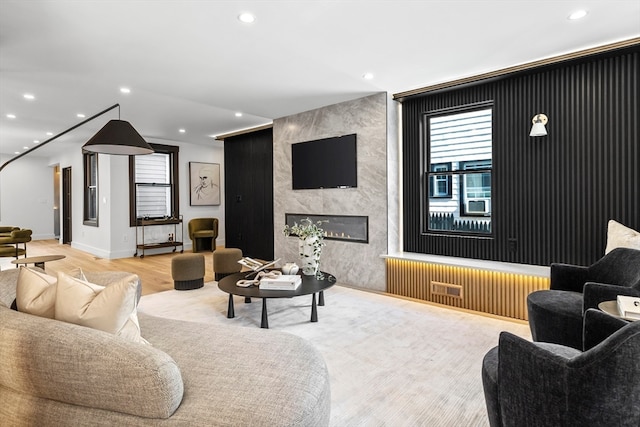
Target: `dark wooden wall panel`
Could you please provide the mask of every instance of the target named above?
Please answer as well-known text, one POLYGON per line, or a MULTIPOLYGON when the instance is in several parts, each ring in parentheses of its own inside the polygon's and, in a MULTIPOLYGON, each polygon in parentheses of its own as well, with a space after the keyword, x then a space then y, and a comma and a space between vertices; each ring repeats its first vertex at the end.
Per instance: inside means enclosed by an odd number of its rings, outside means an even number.
POLYGON ((224 155, 225 155, 225 241, 227 247, 241 248, 245 256, 268 260, 272 260, 274 255, 273 184, 273 133, 271 128, 259 131, 232 137, 225 139, 224 155))
POLYGON ((640 229, 640 58, 640 48, 636 47, 564 63, 460 88, 404 99, 403 106, 404 251, 541 265, 548 265, 552 262, 567 262, 587 265, 602 257, 606 243, 606 227, 609 219, 614 219, 634 229, 640 229), (425 112, 486 101, 493 101, 493 234, 491 238, 463 237, 421 233, 421 179, 424 157, 421 132, 421 116, 425 112), (529 138, 532 116, 544 112, 549 118, 547 137, 529 138), (515 251, 509 240, 516 240, 515 251))

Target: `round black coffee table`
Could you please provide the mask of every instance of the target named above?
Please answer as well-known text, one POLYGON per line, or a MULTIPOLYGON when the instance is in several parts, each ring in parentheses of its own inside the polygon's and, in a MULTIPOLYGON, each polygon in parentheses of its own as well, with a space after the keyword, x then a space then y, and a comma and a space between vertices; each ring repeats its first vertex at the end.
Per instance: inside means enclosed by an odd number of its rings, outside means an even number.
POLYGON ((229 299, 227 317, 231 318, 235 317, 234 309, 233 296, 236 295, 245 297, 245 301, 250 298, 262 298, 262 313, 261 328, 268 328, 267 299, 272 298, 289 298, 306 295, 312 295, 312 299, 311 322, 317 322, 317 305, 324 306, 324 296, 323 291, 329 288, 335 284, 336 279, 333 275, 323 272, 321 277, 302 275, 302 283, 296 290, 267 290, 261 289, 257 286, 245 287, 235 286, 238 281, 244 279, 250 273, 246 272, 241 272, 232 274, 221 279, 218 283, 219 288, 223 291, 229 294, 229 299), (316 293, 320 294, 316 305, 316 293))

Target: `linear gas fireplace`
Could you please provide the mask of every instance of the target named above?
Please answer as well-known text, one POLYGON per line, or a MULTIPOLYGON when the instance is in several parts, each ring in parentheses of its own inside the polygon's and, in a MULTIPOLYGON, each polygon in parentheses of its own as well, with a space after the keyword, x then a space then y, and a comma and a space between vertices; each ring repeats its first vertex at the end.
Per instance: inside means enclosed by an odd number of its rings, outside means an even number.
POLYGON ((368 243, 368 216, 336 215, 320 215, 298 214, 285 213, 285 223, 290 226, 294 226, 294 222, 299 224, 304 219, 308 218, 314 223, 321 221, 322 223, 321 228, 326 232, 325 239, 332 240, 339 240, 362 243, 368 243))

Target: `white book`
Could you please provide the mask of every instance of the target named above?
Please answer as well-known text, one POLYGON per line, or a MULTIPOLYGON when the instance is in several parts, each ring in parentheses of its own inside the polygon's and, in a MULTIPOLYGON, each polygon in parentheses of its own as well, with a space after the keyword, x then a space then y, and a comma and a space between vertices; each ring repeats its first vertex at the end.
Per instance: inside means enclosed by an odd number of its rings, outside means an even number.
POLYGON ((298 288, 302 283, 302 279, 300 275, 280 275, 273 278, 262 278, 260 281, 260 288, 267 290, 294 290, 298 288))
POLYGON ((628 296, 618 295, 617 300, 618 309, 621 317, 627 318, 629 319, 640 320, 640 298, 628 296))

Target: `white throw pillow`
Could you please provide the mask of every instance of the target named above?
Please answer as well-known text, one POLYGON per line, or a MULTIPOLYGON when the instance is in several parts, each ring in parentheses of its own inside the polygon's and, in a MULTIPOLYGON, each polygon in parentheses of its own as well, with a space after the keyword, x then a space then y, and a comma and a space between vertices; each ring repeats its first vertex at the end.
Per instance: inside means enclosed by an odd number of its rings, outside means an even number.
POLYGON ((625 247, 640 250, 640 232, 627 227, 611 219, 608 223, 607 245, 605 251, 605 255, 617 247, 625 247))
POLYGON ((29 268, 20 266, 16 287, 16 304, 18 311, 47 318, 54 319, 55 304, 56 298, 57 278, 29 268))
POLYGON ((55 305, 55 319, 89 327, 111 333, 136 342, 146 342, 140 335, 140 330, 137 315, 137 298, 138 276, 134 274, 129 275, 104 287, 61 272, 58 275, 58 287, 55 305))

